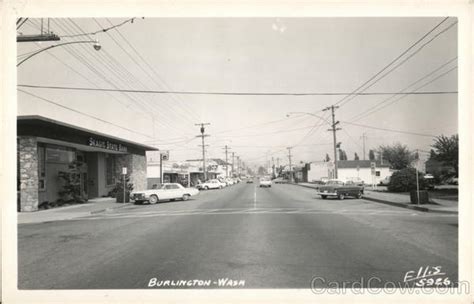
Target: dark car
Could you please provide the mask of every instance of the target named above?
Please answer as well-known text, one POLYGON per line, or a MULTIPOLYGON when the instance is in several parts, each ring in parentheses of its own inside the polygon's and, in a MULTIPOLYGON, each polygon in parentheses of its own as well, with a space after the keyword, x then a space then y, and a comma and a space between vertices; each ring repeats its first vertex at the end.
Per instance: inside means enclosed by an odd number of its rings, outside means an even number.
POLYGON ((339 180, 329 180, 328 183, 323 186, 320 186, 317 190, 317 194, 321 196, 322 199, 325 199, 330 196, 334 196, 341 200, 347 197, 351 197, 362 198, 364 193, 364 187, 358 185, 354 183, 345 183, 339 180))

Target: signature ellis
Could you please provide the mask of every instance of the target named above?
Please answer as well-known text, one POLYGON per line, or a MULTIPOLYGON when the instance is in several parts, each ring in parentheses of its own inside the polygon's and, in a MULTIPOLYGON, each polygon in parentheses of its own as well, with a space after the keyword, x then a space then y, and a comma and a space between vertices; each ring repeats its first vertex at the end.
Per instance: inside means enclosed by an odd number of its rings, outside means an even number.
POLYGON ((416 271, 412 270, 407 272, 404 277, 404 282, 414 282, 414 285, 418 287, 447 287, 451 285, 451 281, 442 270, 442 266, 427 266, 425 267, 421 267, 416 271))

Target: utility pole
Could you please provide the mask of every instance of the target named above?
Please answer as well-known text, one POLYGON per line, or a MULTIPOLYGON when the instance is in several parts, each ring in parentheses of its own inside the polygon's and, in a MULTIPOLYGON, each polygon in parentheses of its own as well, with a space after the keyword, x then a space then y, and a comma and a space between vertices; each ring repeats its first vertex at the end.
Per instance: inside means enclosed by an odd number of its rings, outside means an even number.
POLYGON ((223 149, 225 150, 225 154, 226 168, 226 178, 228 178, 228 150, 230 149, 226 144, 225 147, 223 149))
POLYGON ((333 105, 322 110, 324 111, 331 110, 332 118, 332 128, 327 130, 333 132, 333 137, 334 167, 334 176, 336 180, 338 177, 337 154, 337 146, 336 135, 336 131, 341 130, 341 128, 336 128, 337 124, 339 124, 339 121, 335 121, 335 109, 339 108, 340 107, 336 106, 333 105))
MULTIPOLYGON (((50 24, 49 19, 48 17, 47 24, 47 31, 44 31, 43 26, 43 18, 41 18, 41 24, 40 35, 21 35, 17 36, 17 42, 30 42, 51 41, 59 41, 60 37, 50 31, 50 24)), ((17 21, 17 30, 19 30, 24 23, 29 19, 27 18, 19 18, 17 21)))
POLYGON ((275 168, 274 157, 272 157, 272 178, 276 177, 275 176, 275 168))
POLYGON ((235 169, 233 168, 235 168, 234 165, 235 156, 235 152, 232 152, 232 168, 231 173, 232 177, 233 177, 235 169))
POLYGON ((293 181, 292 162, 291 164, 291 151, 292 147, 287 147, 288 151, 289 165, 289 171, 290 183, 294 182, 293 181))
MULTIPOLYGON (((280 162, 279 164, 280 159, 278 156, 277 161, 277 172, 280 167, 280 162)), ((279 171, 278 173, 277 177, 279 175, 279 171)))
POLYGON ((362 135, 363 147, 363 160, 366 160, 366 137, 367 139, 366 134, 366 133, 365 131, 362 135))
POLYGON ((197 135, 196 137, 201 137, 202 141, 202 151, 203 163, 203 167, 204 181, 208 180, 207 179, 207 174, 205 158, 205 147, 206 147, 205 143, 204 138, 210 136, 210 135, 203 134, 205 133, 205 125, 210 125, 210 123, 199 123, 194 125, 202 127, 200 129, 201 135, 197 135))
POLYGON ((237 173, 236 173, 240 178, 240 158, 241 157, 237 156, 237 173))

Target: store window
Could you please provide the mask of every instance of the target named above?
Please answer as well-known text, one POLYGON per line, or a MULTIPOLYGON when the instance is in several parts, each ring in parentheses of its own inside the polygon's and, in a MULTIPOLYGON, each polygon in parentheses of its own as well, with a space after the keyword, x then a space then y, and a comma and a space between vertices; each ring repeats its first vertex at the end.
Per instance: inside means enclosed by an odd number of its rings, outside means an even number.
POLYGON ((76 160, 76 153, 74 149, 63 147, 52 145, 47 145, 46 148, 46 162, 53 163, 66 163, 68 164, 76 160))
POLYGON ((376 171, 375 174, 377 177, 380 177, 380 171, 376 171))
POLYGON ((38 187, 40 191, 42 190, 46 190, 46 166, 45 147, 40 145, 38 147, 38 187))
POLYGON ((106 181, 107 185, 114 185, 115 183, 116 162, 116 161, 115 157, 111 155, 107 155, 106 160, 106 181))

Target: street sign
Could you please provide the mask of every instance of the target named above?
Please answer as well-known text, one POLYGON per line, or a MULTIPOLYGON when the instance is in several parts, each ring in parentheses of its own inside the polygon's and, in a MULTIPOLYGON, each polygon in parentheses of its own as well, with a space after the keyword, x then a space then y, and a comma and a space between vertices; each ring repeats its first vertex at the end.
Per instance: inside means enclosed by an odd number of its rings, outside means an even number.
POLYGON ((160 155, 161 155, 161 160, 166 161, 170 160, 169 159, 169 151, 162 151, 160 155))
POLYGON ((375 173, 376 171, 376 164, 375 162, 371 162, 370 164, 371 168, 371 174, 373 175, 377 174, 375 173))
POLYGON ((122 174, 125 175, 127 174, 127 167, 122 167, 122 174))

